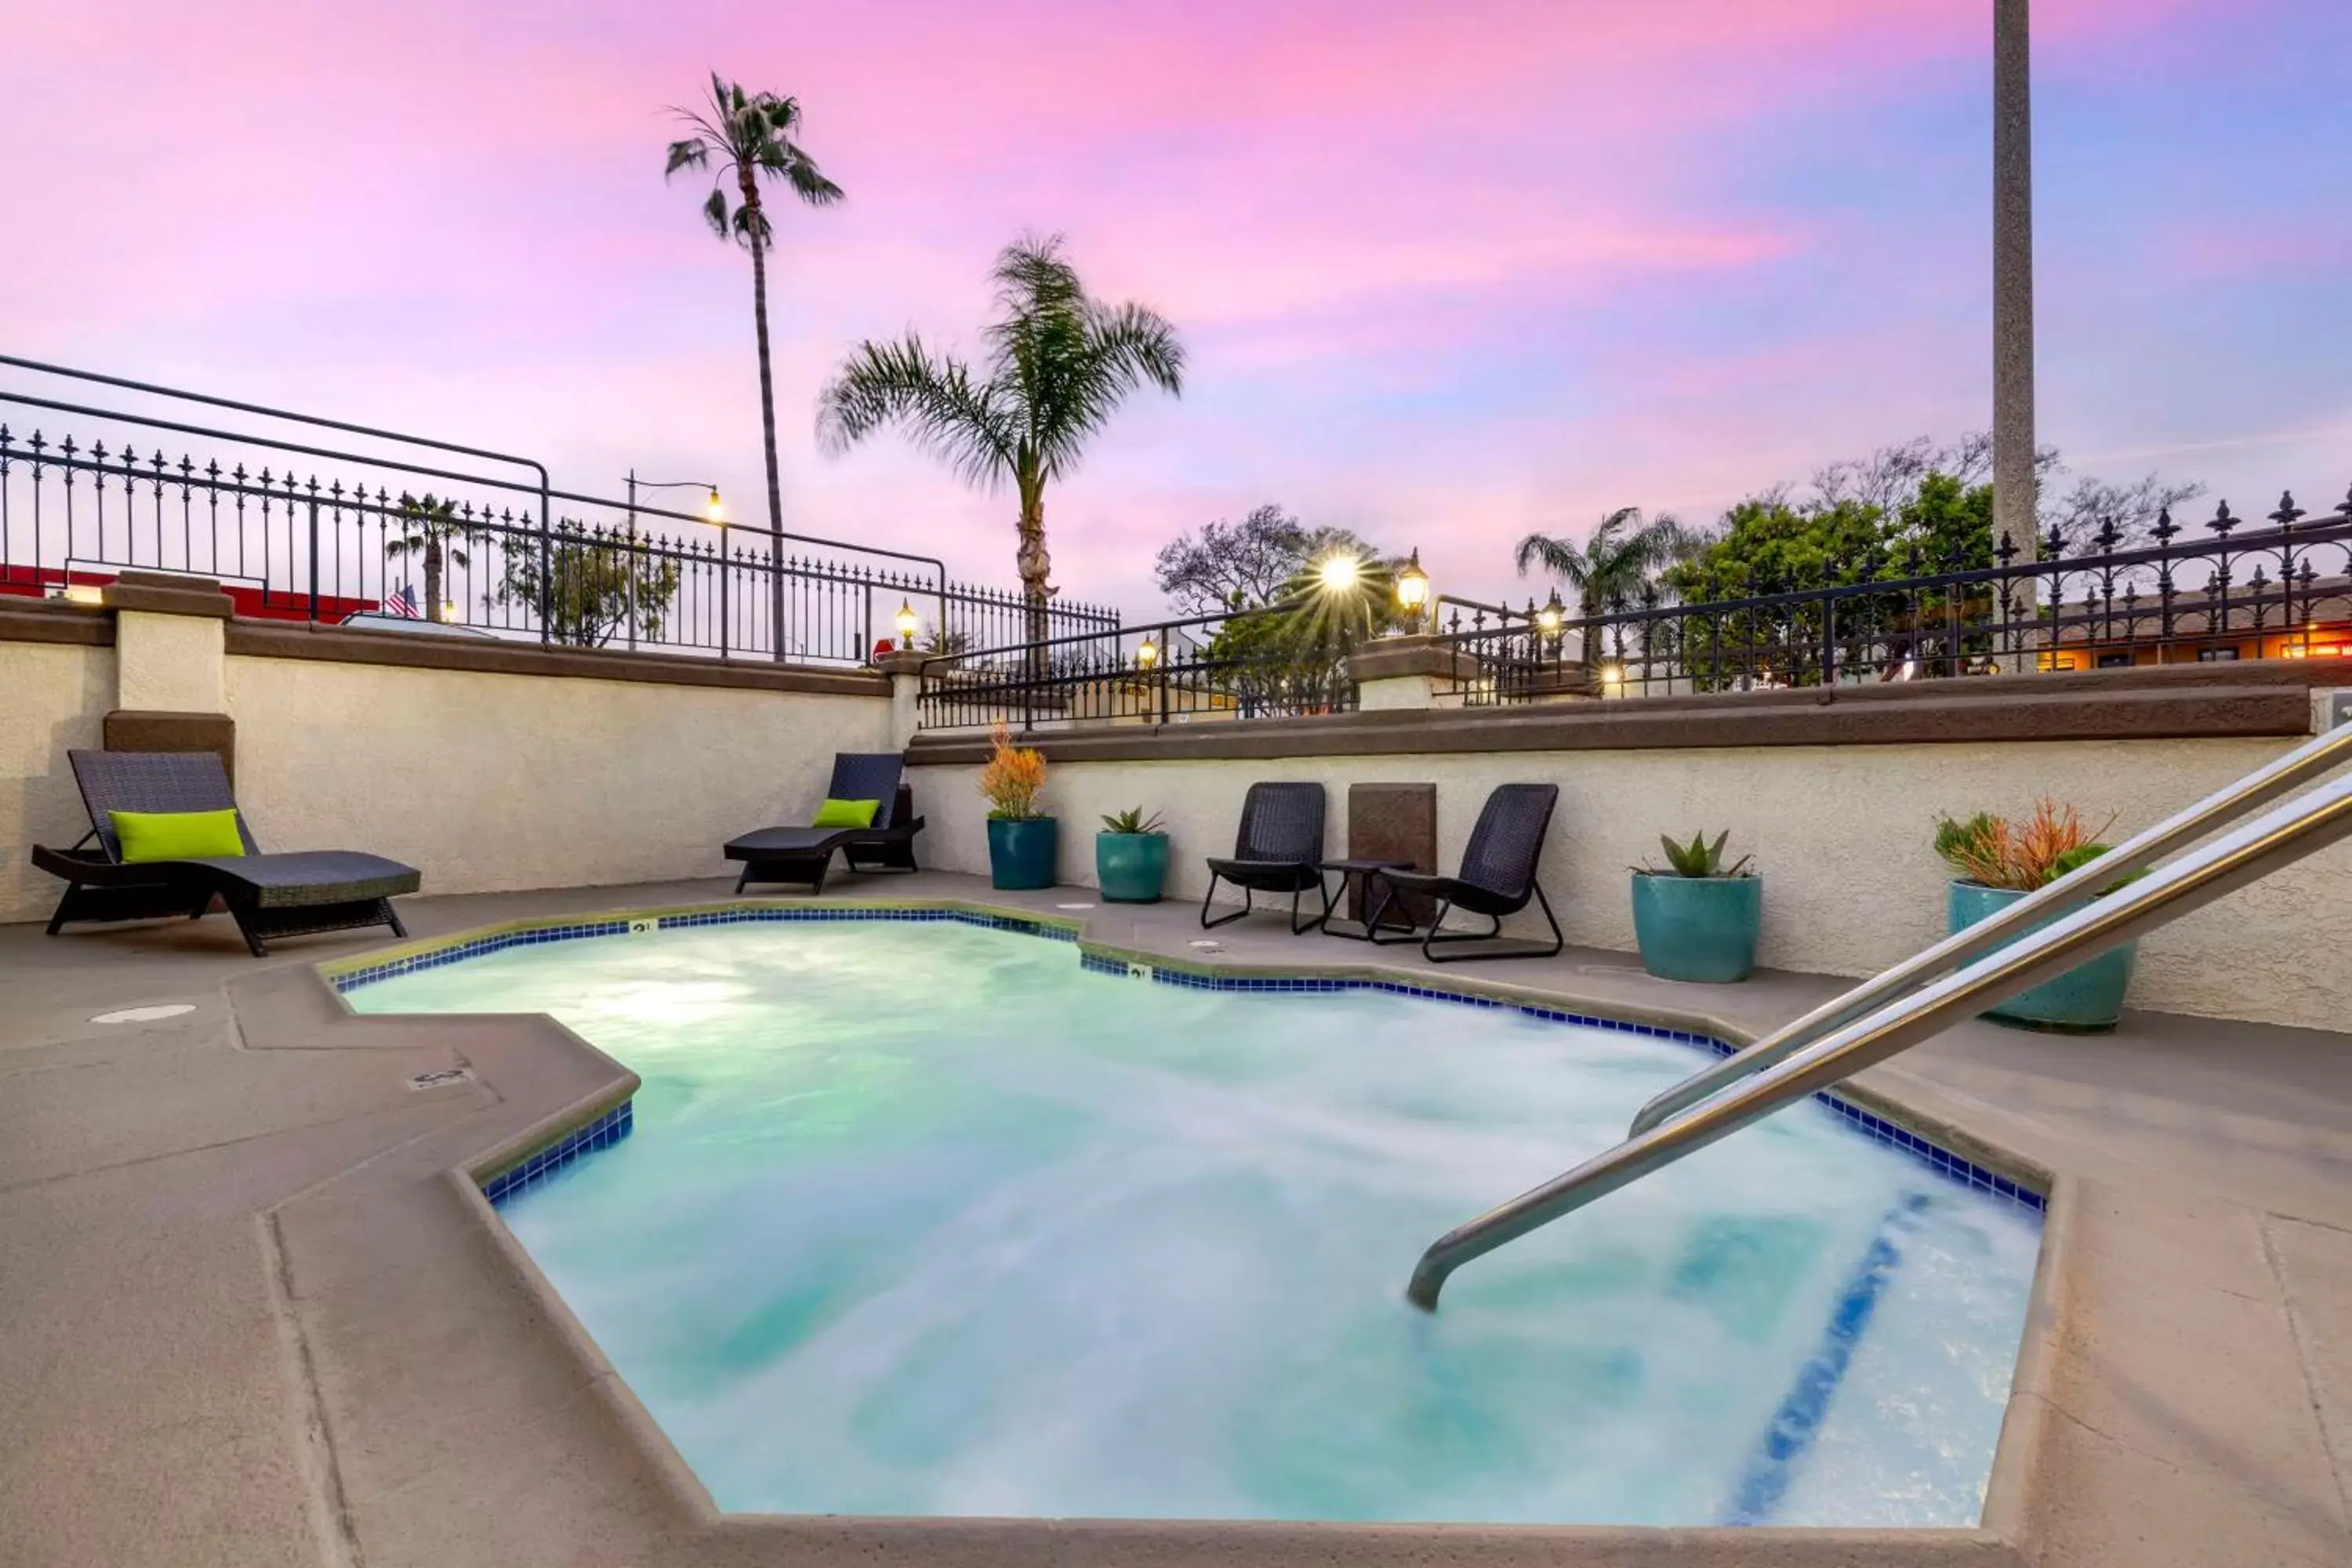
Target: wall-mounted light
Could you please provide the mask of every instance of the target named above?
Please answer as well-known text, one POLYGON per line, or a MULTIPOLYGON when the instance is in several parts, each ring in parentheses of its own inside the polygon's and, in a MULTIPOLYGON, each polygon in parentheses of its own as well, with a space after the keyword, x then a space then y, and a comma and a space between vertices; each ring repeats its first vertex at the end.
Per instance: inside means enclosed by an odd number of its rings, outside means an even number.
POLYGON ((919 626, 919 618, 908 600, 902 598, 902 603, 893 618, 901 648, 911 648, 919 626))

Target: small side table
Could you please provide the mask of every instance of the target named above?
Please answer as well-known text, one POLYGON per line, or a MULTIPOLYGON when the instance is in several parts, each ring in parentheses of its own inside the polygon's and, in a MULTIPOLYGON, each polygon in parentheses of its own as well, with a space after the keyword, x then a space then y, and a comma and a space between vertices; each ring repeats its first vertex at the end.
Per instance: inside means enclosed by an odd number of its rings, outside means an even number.
MULTIPOLYGON (((1354 888, 1361 908, 1369 913, 1375 906, 1374 889, 1376 879, 1390 869, 1411 869, 1412 861, 1388 858, 1349 858, 1321 861, 1318 868, 1323 872, 1339 872, 1343 878, 1343 896, 1349 889, 1349 879, 1360 879, 1360 885, 1354 888)), ((1368 921, 1345 920, 1335 916, 1321 923, 1324 935, 1374 943, 1378 940, 1368 921)))

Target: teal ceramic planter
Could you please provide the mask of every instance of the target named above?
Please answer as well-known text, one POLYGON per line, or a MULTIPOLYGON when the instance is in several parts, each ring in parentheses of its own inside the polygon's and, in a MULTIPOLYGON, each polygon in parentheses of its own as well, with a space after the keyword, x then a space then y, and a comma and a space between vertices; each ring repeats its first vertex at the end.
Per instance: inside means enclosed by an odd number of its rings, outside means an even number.
POLYGON ((1131 834, 1105 832, 1096 836, 1096 858, 1098 889, 1105 901, 1147 903, 1159 901, 1162 896, 1170 853, 1170 840, 1165 833, 1131 834))
POLYGON ((1632 878, 1633 920, 1641 956, 1648 972, 1661 978, 1717 984, 1743 981, 1753 970, 1760 926, 1762 878, 1689 878, 1636 873, 1632 878))
POLYGON ((1002 890, 1039 889, 1055 885, 1058 839, 1056 819, 1050 817, 1027 818, 991 818, 987 824, 992 888, 1002 890))
MULTIPOLYGON (((2136 938, 2089 960, 2064 973, 2007 1000, 1985 1015, 1996 1020, 2063 1032, 2099 1032, 2115 1027, 2137 962, 2136 938)), ((1955 933, 1989 917, 2027 894, 1955 880, 1948 885, 1948 929, 1955 933)))

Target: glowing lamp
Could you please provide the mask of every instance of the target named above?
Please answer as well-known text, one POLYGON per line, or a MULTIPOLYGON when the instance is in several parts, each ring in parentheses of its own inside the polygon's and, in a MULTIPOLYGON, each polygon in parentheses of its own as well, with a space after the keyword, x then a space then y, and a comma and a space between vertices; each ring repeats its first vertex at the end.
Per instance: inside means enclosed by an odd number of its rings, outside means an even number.
POLYGON ((1556 589, 1547 603, 1537 614, 1536 622, 1542 635, 1548 638, 1559 637, 1564 623, 1564 607, 1556 589))
POLYGON ((1615 688, 1622 687, 1624 678, 1623 670, 1621 664, 1613 660, 1602 663, 1600 672, 1601 679, 1605 687, 1615 688))
POLYGON ((1160 647, 1148 633, 1138 647, 1136 652, 1136 659, 1139 667, 1145 669, 1155 668, 1160 656, 1160 647))
POLYGON ((1419 563, 1417 547, 1412 552, 1407 563, 1397 574, 1395 581, 1395 593, 1400 606, 1417 618, 1429 599, 1430 579, 1419 563))
POLYGON ((723 524, 726 520, 719 490, 714 486, 709 489, 705 509, 708 521, 714 524, 723 524))
POLYGON ((893 618, 901 647, 911 647, 919 626, 919 619, 908 600, 902 598, 902 603, 893 618))
POLYGON ((1340 594, 1353 590, 1358 584, 1361 572, 1361 561, 1352 554, 1338 553, 1326 558, 1318 568, 1318 576, 1321 586, 1327 593, 1340 594))

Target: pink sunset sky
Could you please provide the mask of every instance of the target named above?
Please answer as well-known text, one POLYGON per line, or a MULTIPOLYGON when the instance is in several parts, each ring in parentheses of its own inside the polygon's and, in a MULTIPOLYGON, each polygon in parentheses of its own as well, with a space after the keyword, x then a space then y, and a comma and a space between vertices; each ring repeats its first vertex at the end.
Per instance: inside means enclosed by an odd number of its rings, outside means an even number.
MULTIPOLYGON (((853 342, 908 328, 971 349, 995 249, 1022 231, 1062 232, 1095 292, 1152 303, 1179 324, 1192 356, 1183 399, 1139 396, 1047 505, 1064 593, 1151 611, 1150 558, 1175 533, 1266 501, 1423 555, 1445 590, 1517 594, 1508 551, 1528 529, 1578 532, 1622 504, 1709 517, 1741 495, 1884 443, 1984 426, 1990 400, 1990 0, 1575 0, 1307 3, 879 0, 858 4, 166 5, 159 0, 14 0, 0 28, 0 142, 9 150, 0 350, 541 456, 569 489, 617 494, 623 473, 717 479, 740 521, 763 521, 748 260, 701 226, 702 182, 661 180, 667 104, 691 100, 711 69, 802 100, 807 146, 850 197, 835 210, 782 209, 771 278, 787 528, 936 553, 983 581, 1013 583, 1011 501, 971 493, 895 437, 828 459, 812 437, 816 390, 853 342)), ((2318 510, 2352 479, 2352 122, 2344 97, 2352 11, 2342 0, 2039 0, 2036 76, 2041 428, 2079 470, 2205 480, 2239 512, 2266 511, 2285 487, 2318 510)))

